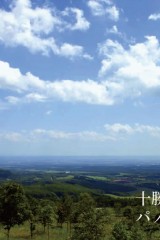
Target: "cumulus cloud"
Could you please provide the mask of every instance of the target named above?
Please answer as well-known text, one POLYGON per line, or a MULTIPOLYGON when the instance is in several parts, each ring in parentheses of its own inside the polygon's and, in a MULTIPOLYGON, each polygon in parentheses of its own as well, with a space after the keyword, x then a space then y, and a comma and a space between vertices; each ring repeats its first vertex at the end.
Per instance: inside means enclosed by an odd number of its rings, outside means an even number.
POLYGON ((17 97, 13 96, 8 96, 4 99, 9 103, 15 105, 19 103, 20 101, 21 100, 17 97))
POLYGON ((153 137, 160 137, 160 126, 145 125, 136 123, 137 124, 132 125, 126 124, 114 123, 116 124, 107 124, 104 126, 107 132, 110 136, 118 137, 123 136, 123 137, 126 136, 136 134, 147 134, 153 137))
POLYGON ((0 140, 6 140, 12 142, 20 142, 24 140, 24 138, 23 134, 22 134, 18 132, 8 132, 6 133, 0 133, 0 140))
POLYGON ((121 34, 118 29, 116 25, 115 24, 112 28, 108 29, 107 28, 107 33, 111 33, 114 34, 121 35, 121 34))
POLYGON ((58 98, 62 99, 63 101, 78 102, 83 102, 91 104, 100 104, 110 105, 114 104, 108 93, 106 87, 102 84, 92 80, 82 81, 63 80, 63 81, 58 82, 58 81, 51 84, 49 88, 49 95, 52 95, 54 92, 54 95, 58 98))
POLYGON ((120 20, 119 19, 119 11, 116 6, 112 6, 106 9, 106 14, 108 14, 108 16, 111 20, 116 21, 120 20))
POLYGON ((111 124, 106 124, 105 127, 106 131, 110 132, 111 136, 113 134, 120 134, 118 133, 126 134, 130 134, 134 132, 133 128, 129 125, 127 124, 123 124, 125 125, 118 123, 117 123, 110 125, 111 124))
POLYGON ((103 133, 92 131, 71 132, 63 131, 59 131, 51 129, 50 130, 42 129, 34 129, 30 131, 26 131, 10 132, 0 132, 0 140, 5 140, 11 142, 33 142, 43 141, 62 140, 76 140, 85 141, 108 142, 113 141, 124 140, 128 137, 136 136, 139 137, 140 135, 146 138, 147 134, 149 137, 156 138, 160 138, 160 126, 145 125, 141 124, 137 124, 137 123, 132 125, 126 124, 115 123, 113 124, 107 124, 103 127, 105 128, 103 133))
POLYGON ((80 56, 86 59, 91 60, 93 59, 89 54, 85 53, 84 54, 84 50, 82 46, 67 44, 69 43, 65 43, 59 48, 58 53, 59 54, 62 56, 68 57, 68 55, 71 59, 77 56, 80 56))
POLYGON ((73 24, 69 23, 66 23, 66 28, 72 30, 72 31, 75 30, 80 30, 84 31, 89 29, 90 25, 89 21, 86 21, 88 20, 84 17, 84 13, 83 10, 76 8, 67 8, 62 12, 63 16, 67 16, 71 17, 72 15, 75 16, 76 20, 77 21, 73 24))
MULTIPOLYGON (((10 6, 10 12, 0 8, 1 21, 0 22, 0 42, 7 46, 14 47, 19 45, 27 48, 30 52, 35 53, 39 52, 44 55, 48 55, 52 52, 56 55, 72 58, 76 56, 86 58, 86 54, 82 46, 67 43, 59 43, 52 37, 50 37, 51 33, 53 36, 53 31, 63 28, 67 24, 59 15, 61 13, 57 14, 55 9, 43 8, 37 7, 33 9, 32 5, 30 0, 19 0, 11 2, 13 3, 10 6), (66 44, 68 45, 66 49, 66 44)), ((76 19, 76 23, 72 24, 68 24, 71 30, 83 30, 89 28, 89 22, 85 19, 81 10, 77 9, 71 9, 75 13, 76 19)))
MULTIPOLYGON (((6 101, 11 104, 17 104, 21 102, 44 102, 48 100, 60 100, 66 102, 82 102, 90 104, 112 105, 123 101, 128 98, 141 100, 141 97, 148 93, 154 96, 160 89, 160 67, 159 63, 160 55, 160 48, 158 39, 154 36, 146 37, 145 42, 131 45, 126 50, 119 42, 108 39, 102 44, 99 45, 99 53, 103 58, 101 68, 99 72, 100 81, 90 80, 74 81, 76 80, 65 79, 60 81, 56 80, 45 81, 29 72, 23 75, 20 70, 12 67, 6 62, 0 61, 0 89, 10 90, 9 94, 5 98, 6 101)), ((72 51, 66 44, 67 51, 72 51)))
MULTIPOLYGON (((101 67, 99 74, 101 81, 87 80, 78 81, 67 79, 59 81, 45 81, 36 76, 31 73, 22 74, 18 68, 13 68, 6 62, 0 61, 0 89, 10 90, 9 94, 5 98, 6 101, 11 104, 17 104, 21 102, 43 102, 54 99, 69 102, 82 102, 90 104, 112 105, 123 101, 128 98, 134 99, 138 99, 148 93, 153 94, 160 90, 160 47, 158 39, 154 36, 146 37, 145 42, 130 45, 128 49, 125 49, 119 42, 108 39, 102 44, 99 45, 99 54, 103 58, 101 67)), ((74 52, 66 43, 65 47, 67 51, 71 51, 74 57, 74 52)))
POLYGON ((20 92, 28 91, 34 89, 39 89, 43 90, 45 86, 45 82, 41 81, 38 77, 35 76, 30 73, 26 73, 26 75, 23 75, 19 69, 10 67, 10 65, 6 62, 0 61, 0 88, 2 89, 6 89, 17 92, 22 93, 20 92))
POLYGON ((114 21, 118 21, 119 19, 119 11, 117 7, 111 2, 113 1, 103 0, 89 0, 87 4, 88 4, 88 6, 91 10, 92 14, 95 16, 103 16, 105 15, 110 19, 114 21))
POLYGON ((147 18, 150 20, 156 21, 160 19, 160 13, 154 13, 156 14, 152 14, 147 18))
POLYGON ((50 130, 40 129, 36 129, 32 131, 32 135, 35 137, 45 137, 51 139, 72 139, 89 140, 96 140, 101 141, 106 140, 106 137, 98 133, 94 132, 87 131, 81 132, 68 132, 58 131, 50 130))
POLYGON ((149 93, 154 96, 160 89, 160 47, 158 39, 154 36, 146 37, 145 42, 131 45, 126 50, 119 42, 108 39, 102 44, 99 45, 99 54, 103 57, 102 64, 99 74, 101 81, 87 80, 78 81, 67 79, 59 81, 45 81, 36 76, 31 73, 22 74, 20 70, 12 67, 6 62, 0 61, 0 88, 10 90, 11 92, 5 99, 11 104, 16 104, 20 102, 30 102, 34 101, 43 102, 49 100, 60 100, 66 102, 82 102, 90 104, 111 105, 122 102, 128 98, 134 99, 139 99, 149 93))
POLYGON ((38 102, 45 102, 47 98, 47 97, 41 94, 35 93, 30 93, 25 96, 25 100, 29 101, 30 102, 35 102, 33 101, 38 102))
POLYGON ((148 92, 153 92, 157 91, 160 87, 160 67, 159 63, 160 55, 160 47, 158 39, 154 36, 147 36, 145 42, 141 43, 137 43, 129 46, 126 50, 119 42, 108 39, 103 44, 99 45, 99 53, 103 58, 101 68, 99 72, 99 76, 105 81, 107 78, 108 91, 113 91, 113 83, 116 87, 116 92, 114 92, 114 96, 120 99, 129 98, 133 98, 139 97, 148 92))
POLYGON ((10 142, 27 142, 42 141, 61 140, 72 140, 91 141, 101 141, 99 142, 114 140, 114 138, 106 135, 107 134, 103 134, 96 132, 92 131, 72 132, 58 131, 54 130, 38 129, 34 129, 34 130, 27 132, 28 131, 14 132, 10 132, 0 133, 0 140, 6 140, 10 142))
POLYGON ((5 98, 10 103, 14 104, 20 102, 28 102, 35 101, 42 102, 46 101, 50 99, 58 99, 62 101, 77 102, 83 102, 91 104, 99 104, 112 105, 113 101, 107 90, 105 84, 96 82, 97 81, 90 80, 76 81, 72 80, 50 81, 45 81, 37 77, 30 73, 22 74, 19 69, 13 68, 6 62, 0 61, 0 88, 9 90, 13 93, 19 94, 18 96, 10 95, 5 98))

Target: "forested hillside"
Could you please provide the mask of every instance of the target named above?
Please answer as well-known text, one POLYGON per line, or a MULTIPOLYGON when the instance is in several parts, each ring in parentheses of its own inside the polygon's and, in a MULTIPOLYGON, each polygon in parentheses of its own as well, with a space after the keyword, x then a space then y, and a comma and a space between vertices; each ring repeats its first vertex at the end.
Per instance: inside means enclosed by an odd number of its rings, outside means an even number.
POLYGON ((56 194, 45 198, 33 198, 30 194, 26 194, 22 186, 15 182, 9 181, 9 182, 1 184, 0 191, 0 218, 1 228, 0 239, 22 239, 33 239, 37 240, 54 239, 63 240, 67 239, 74 240, 118 240, 122 239, 126 240, 159 239, 159 218, 158 206, 151 205, 149 201, 145 201, 145 206, 142 207, 141 199, 125 197, 116 197, 84 192, 77 195, 72 195, 64 194, 60 198, 56 194))

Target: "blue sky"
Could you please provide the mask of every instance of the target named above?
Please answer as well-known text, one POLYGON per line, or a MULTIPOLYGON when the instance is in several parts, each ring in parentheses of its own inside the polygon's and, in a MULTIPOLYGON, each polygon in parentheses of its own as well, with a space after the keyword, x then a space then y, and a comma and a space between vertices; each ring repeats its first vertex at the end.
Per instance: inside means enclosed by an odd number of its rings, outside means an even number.
POLYGON ((139 1, 117 0, 43 0, 0 0, 0 14, 1 18, 0 25, 0 155, 132 155, 160 155, 160 56, 160 5, 159 0, 143 0, 139 1))

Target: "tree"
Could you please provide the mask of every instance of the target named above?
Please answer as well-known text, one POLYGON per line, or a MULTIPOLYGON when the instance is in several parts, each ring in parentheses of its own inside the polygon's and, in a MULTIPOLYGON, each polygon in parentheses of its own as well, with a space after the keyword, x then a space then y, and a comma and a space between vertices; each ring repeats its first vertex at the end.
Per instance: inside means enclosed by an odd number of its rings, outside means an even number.
POLYGON ((34 230, 36 229, 36 223, 38 222, 40 213, 40 206, 38 201, 36 201, 38 200, 34 198, 29 196, 28 198, 29 206, 29 211, 28 218, 30 225, 30 235, 32 240, 34 230))
POLYGON ((62 228, 64 221, 65 223, 66 217, 66 210, 62 200, 58 202, 56 211, 57 219, 57 225, 61 224, 60 225, 61 229, 62 228))
POLYGON ((114 226, 113 230, 112 231, 112 238, 110 239, 115 240, 129 240, 129 234, 127 230, 127 226, 122 222, 118 223, 117 222, 114 226))
POLYGON ((144 232, 145 231, 143 231, 137 226, 135 226, 131 228, 130 236, 130 240, 140 240, 148 238, 147 237, 144 232))
POLYGON ((63 195, 65 196, 61 198, 57 205, 56 214, 57 212, 57 222, 62 228, 63 223, 66 222, 67 222, 67 232, 69 229, 69 225, 71 221, 71 216, 72 212, 73 204, 72 198, 68 195, 63 195))
POLYGON ((0 221, 1 223, 7 231, 7 237, 9 240, 9 236, 10 230, 13 226, 17 224, 19 225, 21 224, 27 219, 28 215, 28 205, 26 197, 23 189, 22 186, 16 183, 9 182, 9 183, 2 185, 0 189, 0 221))
POLYGON ((83 194, 78 204, 77 209, 78 213, 77 222, 74 227, 74 231, 72 236, 72 240, 98 240, 102 239, 103 236, 104 238, 105 230, 105 214, 103 210, 101 209, 96 209, 94 201, 92 197, 88 194, 83 194))
POLYGON ((54 210, 50 203, 47 201, 43 201, 43 202, 40 213, 39 221, 43 224, 44 228, 44 233, 47 226, 48 234, 48 240, 49 238, 49 231, 50 227, 53 222, 55 217, 54 210))
POLYGON ((127 218, 127 219, 131 219, 133 215, 133 209, 132 208, 127 206, 127 207, 124 208, 123 212, 123 216, 127 218))

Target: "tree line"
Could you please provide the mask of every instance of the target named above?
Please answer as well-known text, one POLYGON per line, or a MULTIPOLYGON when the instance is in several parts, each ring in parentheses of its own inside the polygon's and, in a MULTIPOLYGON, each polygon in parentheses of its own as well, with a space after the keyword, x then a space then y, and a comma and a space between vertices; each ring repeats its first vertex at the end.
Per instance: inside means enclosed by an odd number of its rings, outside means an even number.
MULTIPOLYGON (((37 224, 41 224, 43 226, 43 230, 46 235, 46 239, 54 239, 50 234, 50 230, 56 223, 56 227, 63 228, 64 222, 67 227, 67 239, 74 240, 100 240, 104 239, 115 240, 135 240, 152 239, 152 235, 160 229, 158 224, 149 223, 143 219, 141 221, 137 222, 135 217, 142 212, 141 206, 136 204, 136 201, 132 199, 114 199, 103 196, 98 196, 94 197, 87 193, 83 193, 76 199, 69 195, 65 195, 57 199, 55 195, 53 199, 37 199, 26 195, 23 188, 20 184, 13 182, 8 182, 0 185, 0 223, 6 231, 8 240, 10 237, 10 231, 14 226, 23 224, 27 221, 29 222, 30 234, 30 238, 33 239, 37 224), (112 234, 107 239, 108 230, 107 226, 112 222, 112 234), (113 215, 113 212, 109 207, 115 210, 113 215)), ((144 214, 149 207, 149 205, 142 209, 144 214)), ((159 214, 157 208, 154 208, 155 214, 159 214)))
POLYGON ((6 231, 8 240, 10 236, 10 229, 16 225, 20 225, 27 221, 29 222, 30 230, 30 235, 31 239, 33 238, 35 229, 37 224, 41 223, 45 232, 47 233, 47 238, 50 239, 50 228, 55 221, 57 225, 62 228, 64 223, 67 223, 67 230, 70 236, 70 239, 84 239, 97 239, 97 240, 104 236, 104 231, 105 215, 103 211, 99 209, 99 210, 96 209, 94 200, 89 194, 85 193, 81 194, 78 202, 74 203, 72 197, 68 195, 64 196, 60 199, 54 201, 47 199, 36 199, 30 196, 26 196, 23 188, 21 185, 14 182, 9 182, 1 185, 0 190, 0 222, 3 226, 6 231))

